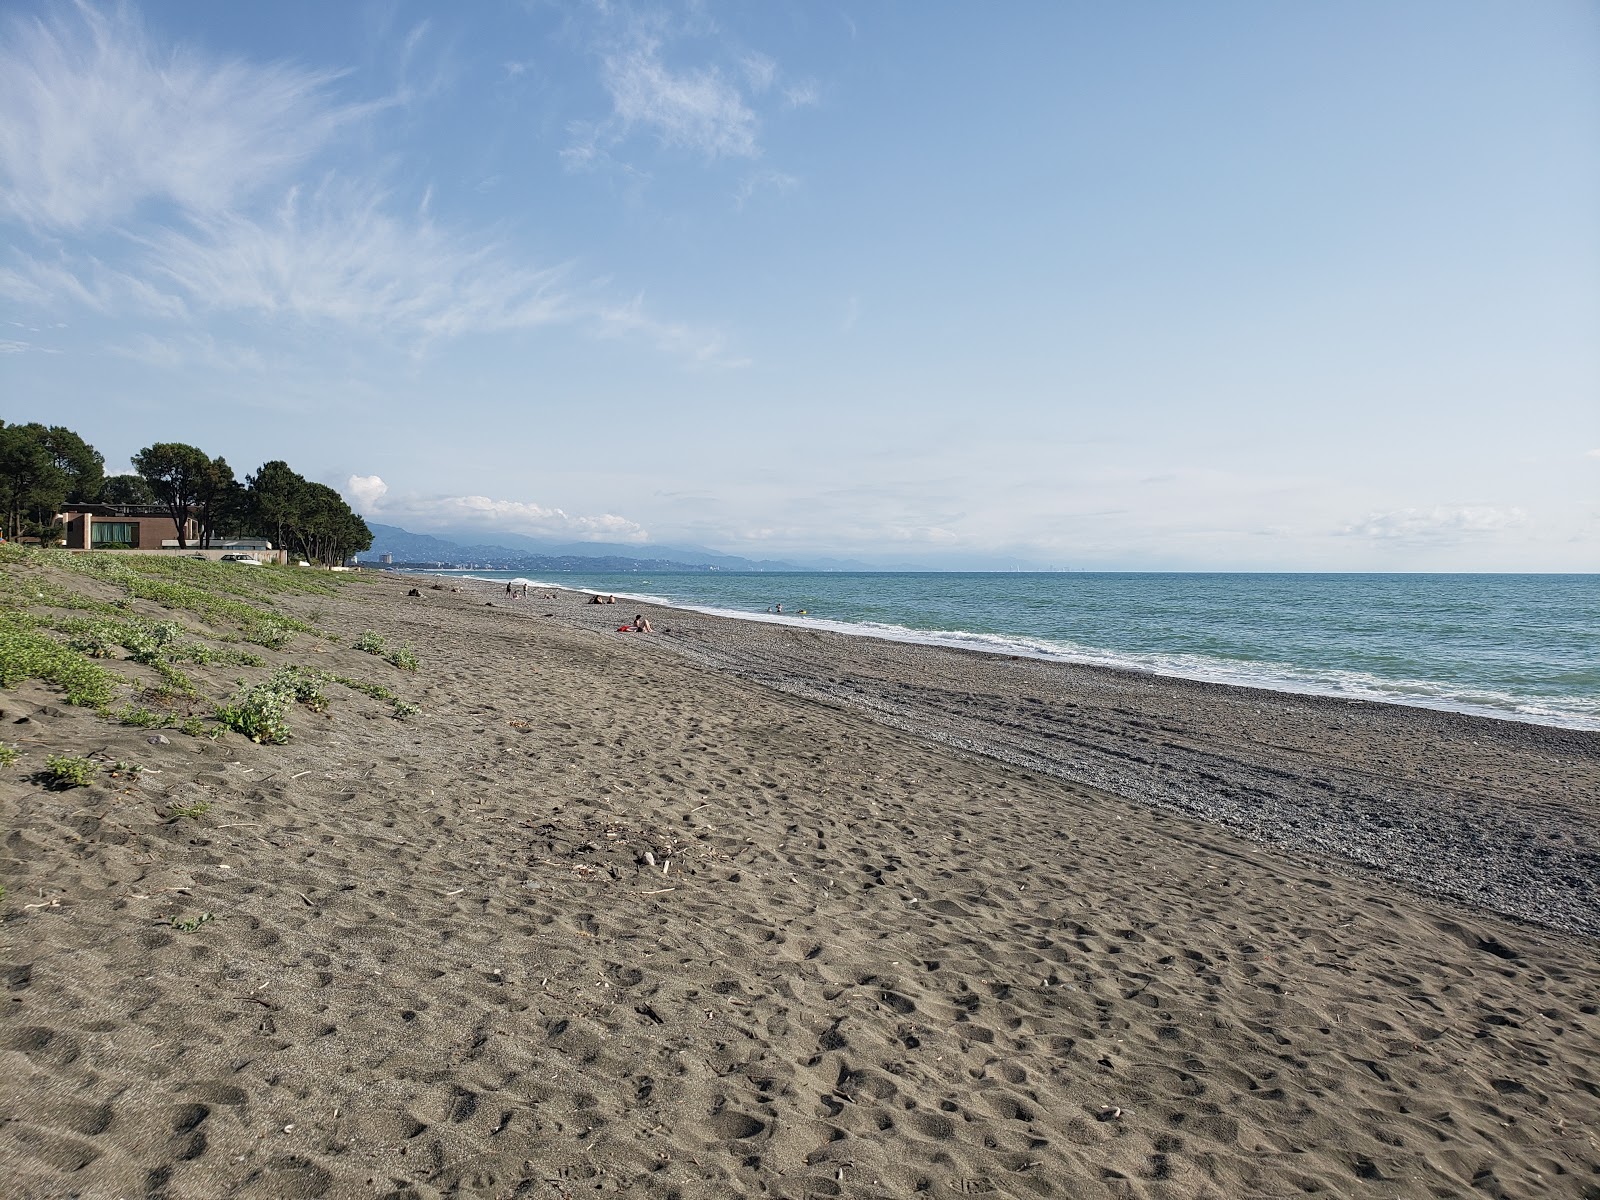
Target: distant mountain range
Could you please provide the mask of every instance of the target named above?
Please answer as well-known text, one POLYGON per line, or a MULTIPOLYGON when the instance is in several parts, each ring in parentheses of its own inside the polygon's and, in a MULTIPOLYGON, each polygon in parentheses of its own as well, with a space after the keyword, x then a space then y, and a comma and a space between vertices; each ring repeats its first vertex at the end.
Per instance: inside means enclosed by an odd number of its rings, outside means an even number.
POLYGON ((800 571, 822 569, 868 569, 865 564, 830 568, 773 560, 752 560, 699 547, 630 545, 596 542, 555 542, 513 533, 495 532, 487 543, 481 531, 443 530, 440 535, 419 534, 394 526, 368 522, 374 537, 373 547, 360 556, 369 563, 388 553, 396 564, 514 570, 647 570, 800 571))
POLYGON ((800 560, 754 560, 695 546, 625 544, 597 542, 561 542, 508 532, 487 533, 470 529, 443 529, 431 535, 368 521, 375 543, 359 557, 369 564, 389 553, 396 565, 530 571, 704 571, 763 572, 870 571, 1036 571, 1048 569, 1036 563, 1006 555, 961 553, 934 557, 885 557, 872 561, 819 557, 800 560))

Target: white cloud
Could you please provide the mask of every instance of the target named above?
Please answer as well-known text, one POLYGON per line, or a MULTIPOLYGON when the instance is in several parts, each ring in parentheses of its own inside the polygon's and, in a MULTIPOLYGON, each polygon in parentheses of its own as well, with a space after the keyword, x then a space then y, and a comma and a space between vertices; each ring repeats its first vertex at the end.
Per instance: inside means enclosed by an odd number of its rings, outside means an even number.
POLYGON ((37 229, 74 231, 101 227, 135 213, 147 201, 169 202, 190 213, 219 213, 311 157, 348 123, 374 107, 332 104, 327 93, 334 74, 285 66, 211 60, 195 50, 155 48, 130 10, 120 7, 107 15, 82 5, 56 7, 48 19, 10 18, 0 33, 0 212, 37 229))
POLYGON ((1496 533, 1527 524, 1528 514, 1520 508, 1498 508, 1486 506, 1437 507, 1430 508, 1410 508, 1371 513, 1338 529, 1340 534, 1382 540, 1453 541, 1462 537, 1496 533))
POLYGON ((1596 459, 1600 459, 1600 448, 1592 449, 1586 452, 1586 457, 1596 459))
POLYGON ((649 535, 641 525, 617 514, 581 515, 527 501, 496 499, 479 495, 435 497, 391 496, 387 484, 377 475, 351 475, 344 490, 358 512, 386 523, 397 522, 414 531, 443 528, 476 530, 486 536, 499 532, 587 541, 647 542, 649 535))
POLYGON ((778 71, 777 63, 767 55, 752 51, 743 57, 740 64, 750 87, 754 92, 761 93, 771 88, 777 77, 778 71))
POLYGON ((388 489, 384 481, 377 475, 353 475, 348 478, 345 489, 345 494, 358 512, 369 513, 377 509, 388 489))
POLYGON ((536 326, 575 315, 576 305, 556 286, 564 271, 519 266, 513 255, 490 243, 478 243, 438 226, 423 215, 397 217, 383 208, 384 195, 331 182, 307 195, 291 188, 275 212, 261 220, 233 212, 197 220, 191 229, 168 229, 147 238, 151 270, 163 275, 201 307, 334 322, 378 330, 415 331, 432 337, 536 326))
POLYGON ((267 362, 256 348, 219 340, 207 333, 184 333, 169 337, 160 337, 147 333, 141 333, 128 341, 108 347, 110 353, 133 361, 168 370, 202 367, 209 370, 235 372, 263 372, 267 362))
POLYGON ((802 80, 784 87, 783 93, 786 107, 790 108, 813 107, 819 104, 821 99, 821 88, 814 80, 802 80))
POLYGON ((649 128, 668 146, 687 149, 708 158, 758 156, 757 119, 738 91, 714 66, 676 73, 662 61, 660 42, 647 38, 632 47, 605 55, 602 60, 602 80, 610 95, 622 137, 637 125, 649 128))
MULTIPOLYGON (((345 103, 332 93, 338 73, 222 59, 198 46, 156 44, 129 8, 104 13, 82 4, 50 8, 46 18, 0 21, 0 226, 17 230, 10 255, 0 258, 0 296, 40 311, 80 308, 104 317, 177 323, 183 332, 126 334, 111 351, 156 365, 252 365, 207 346, 201 327, 215 313, 351 328, 427 347, 429 339, 527 329, 563 321, 605 337, 628 332, 698 363, 719 358, 721 338, 604 295, 598 284, 567 287, 567 268, 534 262, 510 243, 433 218, 428 201, 402 203, 374 176, 359 184, 336 172, 301 179, 340 130, 395 103, 345 103), (72 235, 100 234, 91 255, 72 235)), ((657 121, 734 149, 742 106, 721 104, 718 77, 674 77, 646 54, 625 107, 630 120, 657 121)), ((426 21, 406 33, 398 53, 402 74, 431 32, 426 21)), ((340 171, 361 171, 362 160, 347 154, 340 171)))
POLYGON ((773 170, 761 170, 742 179, 735 195, 735 206, 737 210, 742 211, 747 201, 759 190, 770 189, 782 194, 794 190, 799 184, 797 177, 773 170))
POLYGON ((49 262, 18 252, 13 257, 14 266, 0 269, 0 296, 41 309, 57 309, 70 304, 101 314, 126 313, 173 320, 187 315, 182 299, 159 289, 140 276, 90 258, 71 266, 64 260, 49 262))
POLYGON ((727 358, 725 339, 718 333, 682 323, 659 320, 645 313, 641 296, 628 303, 603 306, 596 310, 597 329, 601 336, 637 335, 652 341, 659 349, 688 359, 699 365, 710 367, 739 368, 750 365, 749 358, 727 358))

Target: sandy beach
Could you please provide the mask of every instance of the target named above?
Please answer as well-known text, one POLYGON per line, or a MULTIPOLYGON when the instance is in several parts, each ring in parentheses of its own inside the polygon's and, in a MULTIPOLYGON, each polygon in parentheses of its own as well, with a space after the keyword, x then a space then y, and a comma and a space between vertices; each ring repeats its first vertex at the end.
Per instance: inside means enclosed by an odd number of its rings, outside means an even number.
MULTIPOLYGON (((298 709, 285 747, 120 726, 33 682, 0 693, 0 740, 23 751, 0 775, 4 804, 0 1176, 7 1197, 789 1197, 1600 1197, 1600 735, 860 639, 562 594, 509 600, 498 586, 378 575, 331 597, 286 597, 283 607, 320 628, 263 658, 379 680, 423 709, 405 721, 372 697, 340 691, 324 714, 298 709), (47 753, 89 754, 104 766, 90 786, 51 792, 31 780, 47 753), (421 669, 409 674, 351 647, 365 630, 414 646, 421 669), (617 632, 643 610, 657 633, 617 632)), ((194 668, 218 687, 241 671, 194 668)))

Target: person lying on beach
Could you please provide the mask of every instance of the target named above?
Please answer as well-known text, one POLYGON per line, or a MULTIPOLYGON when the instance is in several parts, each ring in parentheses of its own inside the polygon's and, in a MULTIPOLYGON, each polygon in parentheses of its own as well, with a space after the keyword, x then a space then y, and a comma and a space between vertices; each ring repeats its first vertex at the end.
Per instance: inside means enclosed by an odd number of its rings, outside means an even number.
POLYGON ((589 602, 591 604, 602 604, 607 602, 599 595, 594 595, 589 602))
POLYGON ((641 615, 635 615, 633 623, 634 631, 645 633, 650 633, 654 632, 650 621, 641 615))

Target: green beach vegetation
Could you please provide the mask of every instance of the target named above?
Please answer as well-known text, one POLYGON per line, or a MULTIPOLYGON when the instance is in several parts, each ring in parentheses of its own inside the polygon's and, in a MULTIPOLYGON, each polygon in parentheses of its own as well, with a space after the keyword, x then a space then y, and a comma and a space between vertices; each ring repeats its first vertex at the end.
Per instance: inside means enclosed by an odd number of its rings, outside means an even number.
POLYGON ((41 781, 52 790, 61 790, 88 785, 99 771, 99 765, 84 757, 63 755, 52 755, 47 758, 45 769, 40 773, 41 781))
MULTIPOLYGON (((286 601, 330 596, 371 585, 366 577, 268 565, 242 572, 226 564, 175 555, 112 555, 66 552, 0 543, 0 688, 36 680, 60 690, 68 704, 91 708, 121 725, 215 737, 233 731, 262 744, 282 744, 291 737, 290 714, 298 707, 321 713, 330 706, 325 686, 338 684, 388 704, 395 717, 414 716, 419 709, 382 685, 293 665, 271 666, 263 651, 281 651, 302 637, 342 645, 345 639, 287 611, 286 601), (217 667, 268 672, 262 676, 219 679, 217 667)), ((416 656, 409 646, 391 650, 378 634, 371 652, 406 670, 416 670, 416 656)), ((327 606, 317 604, 312 611, 321 618, 327 606)))

